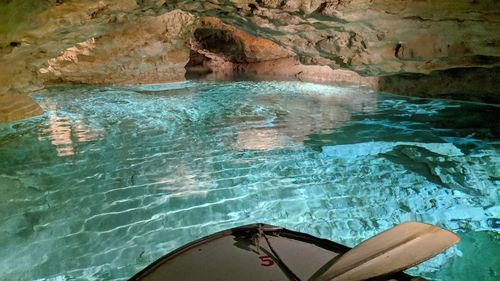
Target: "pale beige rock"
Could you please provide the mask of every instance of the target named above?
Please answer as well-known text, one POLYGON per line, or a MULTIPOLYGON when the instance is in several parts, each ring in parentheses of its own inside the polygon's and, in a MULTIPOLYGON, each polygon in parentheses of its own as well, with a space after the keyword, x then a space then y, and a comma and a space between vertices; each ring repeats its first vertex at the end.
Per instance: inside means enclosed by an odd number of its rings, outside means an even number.
POLYGON ((10 91, 0 95, 0 122, 13 121, 41 114, 43 111, 40 106, 36 103, 29 97, 23 94, 14 91, 10 91))
POLYGON ((42 80, 49 82, 98 83, 149 83, 182 80, 185 72, 184 67, 189 59, 189 49, 187 45, 187 39, 191 36, 195 21, 195 17, 185 12, 178 10, 174 10, 158 16, 145 16, 134 21, 130 21, 119 28, 96 38, 91 38, 65 50, 58 56, 47 61, 46 65, 38 70, 42 80))
POLYGON ((0 3, 0 65, 5 66, 0 68, 0 122, 20 119, 40 114, 42 110, 33 100, 24 94, 44 87, 43 82, 37 75, 37 70, 50 58, 56 56, 58 52, 77 43, 102 34, 116 26, 106 24, 109 19, 118 15, 131 12, 137 7, 135 0, 111 1, 95 1, 91 0, 69 1, 59 4, 54 1, 34 1, 13 0, 0 3))
POLYGON ((188 1, 176 1, 170 7, 183 7, 195 14, 203 15, 216 10, 226 12, 219 12, 220 18, 235 25, 248 32, 264 36, 293 51, 300 56, 304 55, 327 58, 330 66, 348 68, 368 75, 385 75, 405 72, 422 73, 429 73, 434 70, 462 67, 485 67, 500 66, 500 4, 495 0, 475 1, 458 0, 454 1, 410 1, 388 0, 384 1, 354 0, 317 1, 312 0, 262 1, 252 1, 234 1, 234 6, 227 5, 225 1, 211 1, 210 7, 198 2, 183 6, 188 1))
POLYGON ((314 65, 306 65, 302 64, 295 58, 284 58, 275 60, 244 64, 239 65, 236 73, 233 72, 228 74, 210 77, 207 78, 215 79, 228 78, 235 76, 242 76, 256 80, 294 80, 312 82, 353 85, 376 87, 378 84, 378 77, 364 77, 353 71, 342 69, 333 69, 328 66, 314 65))
MULTIPOLYGON (((258 80, 285 79, 331 83, 345 83, 372 86, 377 85, 377 79, 373 77, 362 77, 358 73, 347 70, 336 70, 324 65, 305 65, 298 60, 291 51, 284 48, 270 40, 248 34, 213 17, 203 17, 194 33, 194 38, 189 42, 192 50, 190 63, 187 67, 189 73, 200 78, 212 80, 223 79, 229 79, 239 76, 258 80)), ((310 64, 317 64, 317 61, 309 61, 310 64)))
MULTIPOLYGON (((19 100, 30 104, 28 96, 21 97, 17 92, 26 93, 43 87, 45 83, 73 82, 80 83, 141 83, 170 81, 184 79, 185 65, 191 60, 189 68, 217 76, 229 77, 241 73, 307 80, 311 77, 330 82, 348 81, 360 84, 376 85, 387 90, 417 93, 427 92, 464 99, 468 98, 466 93, 450 95, 462 87, 433 88, 431 83, 439 83, 440 77, 454 85, 461 85, 458 80, 467 77, 474 77, 474 84, 489 90, 478 96, 483 100, 494 101, 500 100, 498 91, 489 91, 499 87, 499 81, 490 78, 500 65, 500 3, 495 0, 474 1, 456 0, 401 1, 397 0, 374 1, 368 0, 216 0, 208 1, 176 0, 172 1, 152 0, 99 0, 34 1, 12 0, 0 3, 0 64, 7 67, 0 68, 0 90, 3 112, 15 108, 7 104, 19 100), (424 86, 403 78, 412 77, 402 73, 432 73, 424 86), (462 68, 458 76, 444 70, 462 68), (381 83, 377 85, 376 78, 365 78, 359 74, 366 76, 381 76, 381 83), (475 70, 470 68, 492 68, 494 71, 475 70), (206 46, 212 34, 217 39, 206 46)), ((32 115, 40 111, 21 106, 25 112, 2 113, 3 120, 32 115)))

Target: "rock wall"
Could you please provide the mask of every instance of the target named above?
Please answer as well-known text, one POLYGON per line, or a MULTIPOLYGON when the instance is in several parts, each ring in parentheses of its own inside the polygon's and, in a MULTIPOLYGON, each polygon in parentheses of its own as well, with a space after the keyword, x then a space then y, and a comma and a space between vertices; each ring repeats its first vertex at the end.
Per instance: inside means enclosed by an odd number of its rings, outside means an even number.
POLYGON ((300 62, 295 53, 268 39, 250 34, 223 22, 215 17, 201 17, 189 44, 191 49, 190 60, 186 67, 188 72, 187 76, 199 79, 220 80, 237 78, 242 78, 258 80, 295 79, 303 81, 310 81, 328 83, 346 83, 370 86, 377 86, 377 79, 373 77, 364 77, 353 71, 332 68, 325 65, 305 65, 300 62))
POLYGON ((41 109, 24 94, 52 83, 145 83, 183 80, 187 69, 189 77, 200 76, 215 79, 243 74, 253 79, 264 77, 364 84, 401 94, 476 100, 494 102, 500 101, 498 74, 500 63, 500 2, 493 0, 476 1, 452 0, 373 1, 369 0, 214 0, 210 1, 152 0, 9 0, 0 3, 0 64, 7 66, 0 69, 0 121, 22 118, 40 113, 41 109))
MULTIPOLYGON (((38 71, 41 79, 46 82, 99 83, 149 83, 184 80, 184 68, 189 59, 189 49, 186 42, 191 35, 195 20, 194 16, 180 10, 173 10, 157 16, 143 16, 133 21, 125 22, 115 29, 98 37, 93 37, 68 48, 56 57, 48 60, 45 67, 41 67, 38 71)), ((111 18, 112 21, 120 21, 120 19, 111 18)))
POLYGON ((445 1, 441 0, 410 1, 392 0, 377 1, 367 0, 322 0, 198 1, 175 1, 166 1, 168 8, 181 8, 197 15, 214 15, 250 33, 266 37, 302 56, 303 60, 315 64, 329 65, 335 68, 347 68, 366 75, 385 75, 405 72, 418 73, 429 73, 435 70, 462 67, 488 67, 500 65, 500 3, 495 0, 474 1, 464 0, 445 1))
POLYGON ((379 78, 377 83, 379 90, 410 96, 425 97, 433 98, 436 97, 448 99, 466 99, 470 101, 500 104, 500 68, 455 68, 451 69, 432 72, 428 75, 408 73, 383 77, 379 78))
POLYGON ((84 42, 100 36, 116 28, 121 23, 111 24, 113 17, 126 20, 139 17, 132 13, 137 7, 135 0, 114 1, 94 1, 90 0, 74 1, 50 0, 9 0, 0 2, 0 65, 4 66, 0 70, 0 121, 11 121, 37 115, 42 112, 41 108, 25 94, 43 88, 45 82, 39 71, 42 67, 47 67, 50 59, 58 57, 64 50, 73 46, 79 42, 84 42))
POLYGON ((0 95, 0 122, 14 121, 17 120, 32 116, 40 115, 43 111, 39 105, 34 102, 27 96, 23 94, 13 91, 11 91, 0 95))

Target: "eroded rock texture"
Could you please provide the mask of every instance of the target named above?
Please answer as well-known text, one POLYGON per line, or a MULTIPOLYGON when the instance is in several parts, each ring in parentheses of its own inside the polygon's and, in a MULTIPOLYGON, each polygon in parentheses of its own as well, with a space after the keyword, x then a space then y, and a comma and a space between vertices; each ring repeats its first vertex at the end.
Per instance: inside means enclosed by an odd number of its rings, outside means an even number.
POLYGON ((0 3, 0 62, 3 67, 0 71, 0 122, 37 114, 42 110, 28 98, 20 94, 42 88, 48 83, 72 82, 81 83, 146 83, 171 81, 184 79, 186 72, 189 77, 219 78, 243 74, 255 79, 259 76, 330 82, 350 82, 369 85, 397 93, 490 101, 500 101, 498 74, 500 63, 500 2, 494 0, 474 1, 456 0, 382 1, 360 0, 214 0, 210 1, 152 0, 9 0, 0 3))
MULTIPOLYGON (((90 38, 71 47, 66 49, 57 56, 48 60, 38 71, 41 79, 45 81, 56 82, 99 83, 150 83, 180 80, 184 79, 184 67, 189 58, 189 50, 185 43, 192 34, 191 30, 195 20, 194 16, 180 10, 173 10, 157 16, 143 16, 131 22, 124 22, 120 26, 105 34, 90 38)), ((113 17, 111 21, 119 21, 113 17)))
POLYGON ((429 73, 434 70, 460 67, 500 65, 500 21, 500 3, 494 0, 476 1, 441 1, 437 0, 415 1, 388 0, 382 1, 358 0, 283 0, 279 1, 263 0, 259 1, 230 1, 233 5, 228 5, 226 1, 167 1, 169 8, 181 7, 195 14, 216 16, 248 32, 269 38, 303 57, 303 61, 347 68, 369 75, 384 75, 405 72, 429 73))

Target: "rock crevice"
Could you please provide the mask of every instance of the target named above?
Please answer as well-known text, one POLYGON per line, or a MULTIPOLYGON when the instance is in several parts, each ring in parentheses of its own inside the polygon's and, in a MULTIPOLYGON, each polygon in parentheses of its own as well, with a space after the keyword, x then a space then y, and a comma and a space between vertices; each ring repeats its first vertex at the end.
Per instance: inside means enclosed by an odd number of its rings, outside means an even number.
POLYGON ((10 66, 0 70, 0 120, 11 120, 37 114, 41 110, 23 94, 41 88, 50 83, 148 83, 181 80, 188 76, 228 77, 244 74, 256 79, 260 76, 331 82, 347 81, 369 85, 402 94, 412 89, 409 94, 444 97, 498 102, 500 93, 489 89, 500 88, 498 79, 492 79, 500 65, 500 3, 494 0, 476 1, 454 0, 403 1, 395 0, 376 1, 364 0, 242 0, 235 1, 141 0, 110 1, 76 0, 56 1, 13 0, 0 3, 0 64, 10 66), (474 77, 478 81, 466 80, 486 90, 456 93, 465 76, 474 77), (437 77, 442 77, 454 87, 444 88, 437 77), (434 86, 422 85, 410 81, 423 81, 434 86), (13 103, 13 97, 18 97, 21 103, 13 103), (26 101, 33 106, 23 106, 26 101))

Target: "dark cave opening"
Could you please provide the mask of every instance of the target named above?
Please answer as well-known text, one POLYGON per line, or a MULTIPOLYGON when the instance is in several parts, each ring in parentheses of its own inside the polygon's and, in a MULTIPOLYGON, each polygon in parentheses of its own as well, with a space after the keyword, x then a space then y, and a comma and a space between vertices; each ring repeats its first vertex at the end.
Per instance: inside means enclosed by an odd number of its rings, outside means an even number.
POLYGON ((194 31, 194 39, 198 42, 200 47, 210 52, 224 57, 229 61, 240 63, 247 61, 245 57, 242 43, 235 39, 231 32, 227 30, 210 28, 200 28, 194 31))
POLYGON ((208 74, 220 76, 228 76, 232 75, 236 65, 248 62, 244 52, 244 45, 235 37, 231 31, 217 28, 202 27, 195 30, 193 36, 190 41, 190 58, 185 67, 186 71, 186 79, 206 77, 208 74))

